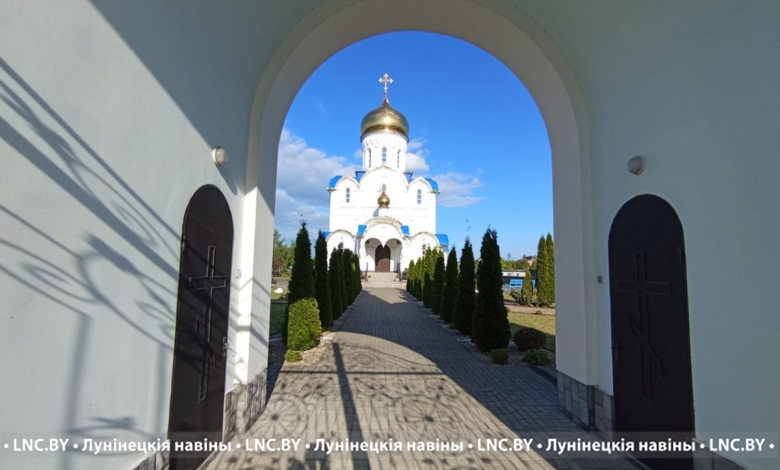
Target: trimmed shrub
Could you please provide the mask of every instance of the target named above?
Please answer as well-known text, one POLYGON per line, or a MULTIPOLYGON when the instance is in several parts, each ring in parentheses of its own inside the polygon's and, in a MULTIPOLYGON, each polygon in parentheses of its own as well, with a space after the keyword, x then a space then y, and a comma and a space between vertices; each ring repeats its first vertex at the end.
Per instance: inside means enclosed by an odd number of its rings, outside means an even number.
POLYGON ((307 350, 312 348, 318 344, 319 337, 321 333, 321 326, 319 316, 319 311, 316 299, 312 298, 307 298, 294 302, 289 306, 288 323, 288 333, 287 344, 290 349, 299 350, 307 350))
POLYGON ((456 304, 458 292, 458 272, 457 255, 454 247, 449 253, 446 267, 445 278, 445 286, 440 308, 440 314, 443 320, 449 323, 454 323, 454 312, 456 304))
POLYGON ((433 283, 433 290, 431 298, 431 308, 433 312, 440 316, 442 315, 440 307, 443 299, 446 280, 446 272, 443 254, 437 253, 434 272, 433 283))
POLYGON ((475 266, 472 248, 469 238, 467 236, 462 251, 458 282, 457 300, 453 317, 454 323, 460 332, 470 336, 476 299, 475 288, 475 266))
POLYGON ((525 327, 517 330, 514 335, 513 340, 519 351, 525 351, 544 348, 546 342, 546 334, 538 329, 525 327))
POLYGON ((506 365, 508 362, 508 349, 492 349, 489 354, 493 362, 494 363, 500 365, 506 365))
POLYGON ((534 366, 547 366, 551 364, 551 361, 545 352, 539 349, 532 349, 527 351, 524 355, 522 361, 534 366))
POLYGON ((500 251, 498 243, 496 230, 488 228, 484 235, 480 252, 481 258, 477 268, 476 281, 477 292, 471 335, 472 339, 476 344, 480 351, 487 352, 496 349, 505 348, 511 337, 508 319, 508 313, 504 304, 503 291, 502 270, 500 262, 500 251))
POLYGON ((298 362, 302 360, 303 359, 302 355, 300 351, 290 349, 286 352, 284 357, 285 361, 292 362, 298 362))
POLYGON ((292 303, 300 299, 315 297, 315 292, 313 262, 311 258, 311 245, 308 232, 306 228, 306 221, 301 221, 301 228, 298 233, 296 239, 294 263, 288 288, 288 301, 292 303))
POLYGON ((319 310, 320 322, 322 327, 326 329, 333 325, 333 315, 331 311, 332 306, 330 284, 328 273, 328 258, 326 241, 323 232, 320 230, 315 245, 315 260, 314 265, 315 293, 319 310))

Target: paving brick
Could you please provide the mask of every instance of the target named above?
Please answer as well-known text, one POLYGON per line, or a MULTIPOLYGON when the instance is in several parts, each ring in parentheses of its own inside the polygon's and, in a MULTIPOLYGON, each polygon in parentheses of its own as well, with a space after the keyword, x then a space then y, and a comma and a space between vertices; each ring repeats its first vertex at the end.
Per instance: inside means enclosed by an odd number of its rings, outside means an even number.
POLYGON ((574 397, 582 393, 571 380, 553 385, 526 367, 496 367, 480 360, 469 343, 457 341, 456 336, 428 311, 402 291, 394 289, 369 288, 364 290, 350 310, 342 316, 332 342, 317 364, 310 366, 284 365, 279 373, 265 410, 244 436, 234 438, 233 443, 249 439, 302 439, 298 451, 272 452, 249 452, 233 450, 218 455, 207 468, 213 470, 256 468, 406 469, 429 468, 515 468, 519 469, 596 468, 636 469, 627 459, 560 455, 544 451, 548 438, 571 440, 592 438, 557 409, 559 391, 574 397), (312 446, 319 438, 332 442, 387 442, 402 442, 402 452, 379 452, 349 450, 328 454, 312 446), (527 451, 478 451, 477 442, 492 439, 532 438, 545 446, 527 451), (413 451, 406 448, 408 442, 437 443, 464 442, 464 451, 442 450, 413 451))

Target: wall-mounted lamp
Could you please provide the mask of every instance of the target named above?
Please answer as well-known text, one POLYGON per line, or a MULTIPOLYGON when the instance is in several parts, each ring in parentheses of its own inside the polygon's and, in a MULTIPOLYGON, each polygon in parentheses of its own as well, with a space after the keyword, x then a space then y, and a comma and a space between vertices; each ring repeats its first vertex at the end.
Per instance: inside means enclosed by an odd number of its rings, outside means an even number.
POLYGON ((212 151, 212 158, 216 166, 222 166, 226 164, 228 160, 228 156, 226 150, 220 147, 215 147, 212 151))
POLYGON ((642 156, 637 155, 628 160, 627 165, 628 172, 632 174, 637 175, 641 174, 645 166, 646 159, 642 156))

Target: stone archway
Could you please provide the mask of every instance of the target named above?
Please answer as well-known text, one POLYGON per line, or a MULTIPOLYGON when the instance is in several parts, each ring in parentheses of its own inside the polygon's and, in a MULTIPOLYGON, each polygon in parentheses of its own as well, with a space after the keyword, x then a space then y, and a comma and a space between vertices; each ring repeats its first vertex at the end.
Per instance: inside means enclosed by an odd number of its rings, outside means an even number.
MULTIPOLYGON (((294 27, 278 46, 257 87, 249 127, 260 131, 251 135, 248 147, 248 202, 243 206, 248 220, 269 221, 256 229, 264 232, 250 240, 247 251, 263 252, 272 240, 272 225, 276 183, 277 149, 286 113, 301 86, 318 66, 342 48, 373 35, 394 31, 415 30, 445 34, 470 42, 501 60, 522 82, 533 97, 544 119, 551 145, 553 174, 554 223, 556 230, 556 285, 559 292, 567 292, 557 301, 557 367, 560 372, 584 384, 596 384, 609 393, 612 385, 609 369, 599 369, 598 353, 600 340, 597 329, 587 327, 596 323, 594 243, 589 149, 585 103, 575 76, 565 57, 545 31, 526 14, 502 2, 484 2, 478 5, 468 0, 397 0, 390 9, 379 0, 366 0, 339 9, 327 7, 315 8, 294 27)), ((258 284, 258 293, 243 295, 244 299, 263 299, 266 295, 258 284)), ((265 269, 258 258, 255 262, 256 269, 265 269)))

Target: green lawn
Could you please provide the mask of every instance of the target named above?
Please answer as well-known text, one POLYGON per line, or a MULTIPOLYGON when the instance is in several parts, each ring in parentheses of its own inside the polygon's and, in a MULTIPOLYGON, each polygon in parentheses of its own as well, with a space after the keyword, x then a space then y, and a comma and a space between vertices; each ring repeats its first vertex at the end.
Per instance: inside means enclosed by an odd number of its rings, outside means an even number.
POLYGON ((547 336, 547 340, 545 349, 555 352, 555 315, 540 315, 516 312, 509 312, 508 316, 512 335, 520 327, 532 327, 544 332, 547 336))

